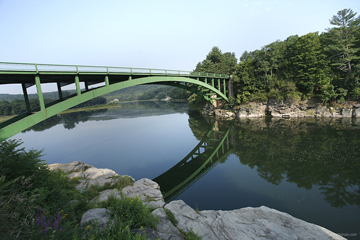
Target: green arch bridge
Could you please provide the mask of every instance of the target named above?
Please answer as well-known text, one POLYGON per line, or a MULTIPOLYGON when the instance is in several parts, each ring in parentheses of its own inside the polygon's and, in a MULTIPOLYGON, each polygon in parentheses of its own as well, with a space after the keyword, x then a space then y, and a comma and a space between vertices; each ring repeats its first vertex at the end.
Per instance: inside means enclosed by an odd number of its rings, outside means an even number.
POLYGON ((70 65, 38 64, 24 63, 14 63, 0 62, 0 86, 11 84, 21 84, 26 106, 26 112, 8 120, 0 124, 0 142, 46 119, 81 103, 117 90, 133 86, 145 84, 157 84, 168 85, 182 88, 197 94, 216 106, 221 102, 228 101, 232 93, 231 76, 227 75, 174 70, 156 69, 133 68, 98 66, 70 65), (41 84, 56 83, 58 92, 58 100, 48 103, 44 102, 43 94, 41 84), (36 109, 31 109, 28 96, 27 89, 34 85, 36 86, 40 107, 36 109), (71 84, 75 84, 76 90, 76 94, 64 97, 62 91, 62 87, 71 84), (81 89, 80 83, 84 84, 85 88, 81 89), (98 87, 99 83, 103 85, 98 87))

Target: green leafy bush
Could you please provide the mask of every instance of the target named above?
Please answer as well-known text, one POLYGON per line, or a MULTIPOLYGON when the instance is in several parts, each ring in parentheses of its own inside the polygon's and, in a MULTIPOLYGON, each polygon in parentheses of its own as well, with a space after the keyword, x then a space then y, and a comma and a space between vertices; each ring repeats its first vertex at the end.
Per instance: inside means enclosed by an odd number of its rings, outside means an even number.
POLYGON ((142 203, 139 197, 133 198, 129 198, 123 195, 121 199, 110 199, 101 207, 106 207, 111 210, 113 218, 118 218, 132 229, 132 228, 149 227, 156 229, 157 223, 157 219, 151 213, 152 209, 142 203))

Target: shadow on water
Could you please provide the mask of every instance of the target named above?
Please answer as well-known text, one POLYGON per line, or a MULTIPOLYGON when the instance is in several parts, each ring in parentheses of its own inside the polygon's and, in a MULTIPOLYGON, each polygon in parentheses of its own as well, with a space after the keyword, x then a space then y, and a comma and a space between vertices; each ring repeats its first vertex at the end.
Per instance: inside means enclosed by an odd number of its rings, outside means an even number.
POLYGON ((223 127, 220 131, 219 121, 216 121, 212 127, 203 137, 199 143, 190 153, 174 166, 164 173, 153 179, 156 182, 160 185, 165 201, 168 202, 175 198, 214 167, 220 162, 224 161, 232 151, 232 147, 230 144, 229 138, 230 128, 223 127))

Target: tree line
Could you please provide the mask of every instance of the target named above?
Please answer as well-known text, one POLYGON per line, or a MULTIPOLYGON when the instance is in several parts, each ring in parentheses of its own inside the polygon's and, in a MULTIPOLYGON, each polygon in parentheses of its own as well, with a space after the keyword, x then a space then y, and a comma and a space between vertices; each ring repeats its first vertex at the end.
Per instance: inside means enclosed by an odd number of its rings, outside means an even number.
MULTIPOLYGON (((21 100, 17 99, 11 102, 10 102, 6 100, 0 100, 0 116, 3 115, 3 116, 12 115, 17 115, 26 112, 26 104, 24 100, 21 100)), ((95 98, 80 104, 72 108, 79 108, 89 106, 97 105, 106 104, 107 100, 103 97, 99 97, 95 98)), ((37 99, 29 99, 30 109, 36 109, 40 107, 39 100, 37 99)), ((48 103, 55 101, 56 100, 47 98, 45 99, 44 100, 45 104, 48 103)))
POLYGON ((266 101, 270 98, 274 98, 279 101, 287 100, 294 101, 316 98, 326 102, 334 101, 343 102, 347 100, 360 100, 360 17, 350 9, 343 9, 330 19, 330 23, 333 27, 320 34, 316 32, 300 36, 296 35, 288 37, 285 41, 278 40, 267 45, 258 50, 243 53, 238 64, 234 53, 222 53, 218 47, 213 48, 204 61, 197 63, 195 71, 214 73, 231 74, 233 78, 235 97, 232 101, 238 104, 250 101, 266 101))

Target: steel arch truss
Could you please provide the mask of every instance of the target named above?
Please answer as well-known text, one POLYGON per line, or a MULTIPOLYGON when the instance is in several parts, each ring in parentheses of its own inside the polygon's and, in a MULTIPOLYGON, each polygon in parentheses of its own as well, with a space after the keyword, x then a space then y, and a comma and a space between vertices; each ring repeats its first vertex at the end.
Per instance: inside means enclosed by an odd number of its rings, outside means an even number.
MULTIPOLYGON (((211 102, 222 99, 222 100, 229 101, 228 97, 226 95, 226 79, 213 77, 208 79, 207 77, 185 76, 136 76, 128 75, 127 80, 117 81, 112 81, 111 75, 98 76, 104 79, 105 85, 101 87, 92 89, 88 89, 89 82, 84 81, 86 87, 85 91, 81 92, 79 83, 81 80, 81 74, 79 79, 79 75, 75 75, 75 81, 77 93, 66 98, 62 98, 61 87, 59 91, 59 97, 60 99, 45 105, 41 90, 40 79, 43 75, 39 75, 35 75, 35 84, 37 87, 39 98, 40 108, 31 110, 27 107, 28 111, 7 121, 0 124, 0 142, 44 120, 62 112, 81 103, 114 91, 138 85, 149 84, 158 84, 169 85, 179 87, 195 93, 211 102)), ((28 105, 25 83, 22 83, 24 91, 25 100, 28 105)), ((57 81, 58 85, 59 87, 59 81, 57 81)))

